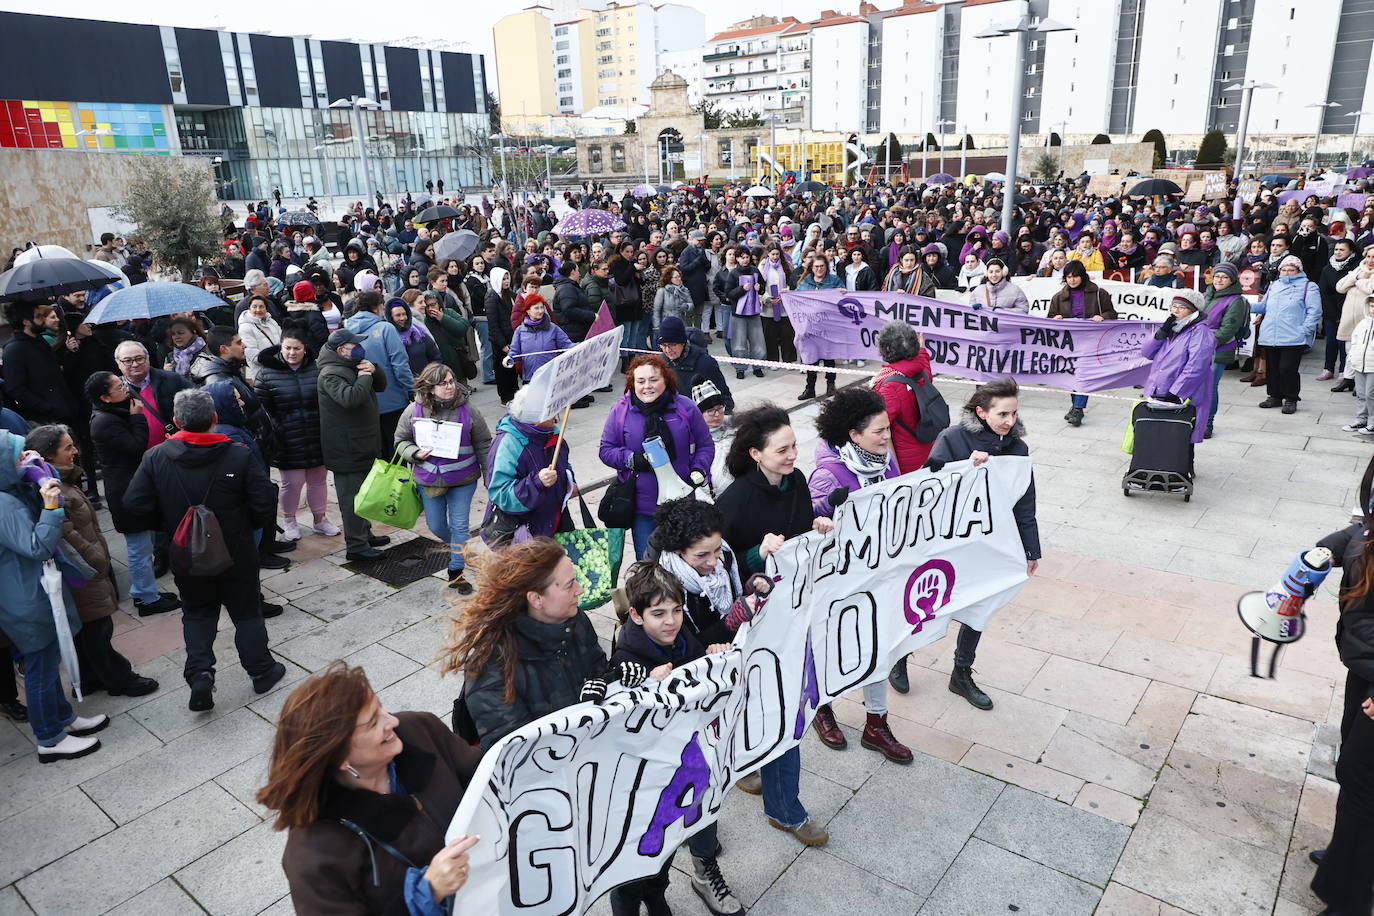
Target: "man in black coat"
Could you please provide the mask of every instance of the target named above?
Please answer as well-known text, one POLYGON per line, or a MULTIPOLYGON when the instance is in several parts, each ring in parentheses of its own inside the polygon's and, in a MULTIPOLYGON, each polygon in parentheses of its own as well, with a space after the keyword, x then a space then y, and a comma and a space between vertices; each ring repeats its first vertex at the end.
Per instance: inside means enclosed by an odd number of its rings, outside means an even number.
POLYGON ((221 605, 227 610, 235 627, 235 642, 243 668, 250 677, 256 694, 267 693, 286 673, 268 649, 266 628, 260 608, 258 551, 253 531, 271 526, 276 515, 277 489, 250 451, 223 435, 210 432, 217 420, 210 394, 200 390, 180 391, 174 400, 173 420, 179 431, 165 442, 147 452, 124 494, 124 507, 134 525, 174 533, 191 505, 203 505, 214 514, 233 565, 218 575, 196 575, 192 570, 172 570, 183 601, 183 631, 187 654, 183 673, 192 693, 187 707, 193 711, 212 710, 216 660, 213 649, 221 605))
POLYGON ((31 423, 46 424, 84 425, 85 414, 66 382, 56 353, 40 335, 40 329, 34 319, 35 305, 23 302, 10 302, 8 309, 9 322, 14 330, 13 338, 4 346, 3 364, 6 392, 14 404, 15 410, 31 423))
POLYGON ((676 316, 668 316, 663 321, 659 329, 658 345, 677 377, 679 392, 690 392, 697 376, 712 381, 723 397, 728 414, 734 412, 734 399, 719 364, 707 351, 705 338, 695 329, 689 333, 682 319, 676 316))
POLYGON ((689 244, 682 252, 678 265, 683 277, 683 283, 688 288, 693 304, 694 319, 702 314, 702 309, 708 298, 708 275, 710 264, 705 248, 706 234, 700 230, 694 230, 689 235, 689 244))
POLYGON ((260 270, 265 276, 269 271, 271 257, 268 248, 268 239, 261 236, 254 236, 252 249, 245 258, 245 270, 260 270))
POLYGON ((558 275, 553 281, 554 293, 552 305, 556 322, 575 344, 585 340, 588 331, 596 319, 600 302, 592 302, 583 286, 571 277, 577 265, 569 259, 559 264, 558 275))
POLYGON ((1348 239, 1342 239, 1332 244, 1333 256, 1321 267, 1318 284, 1321 297, 1325 338, 1324 371, 1316 377, 1318 381, 1329 380, 1342 372, 1346 361, 1345 344, 1336 337, 1346 294, 1337 291, 1336 285, 1345 275, 1353 271, 1359 264, 1355 243, 1348 239))

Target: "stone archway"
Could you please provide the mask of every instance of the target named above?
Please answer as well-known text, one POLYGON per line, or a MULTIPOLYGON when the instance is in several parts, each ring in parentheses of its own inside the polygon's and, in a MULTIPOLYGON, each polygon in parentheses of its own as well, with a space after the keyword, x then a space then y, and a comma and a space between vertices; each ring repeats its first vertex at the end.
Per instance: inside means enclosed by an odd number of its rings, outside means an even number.
POLYGON ((657 139, 660 183, 670 183, 675 180, 685 180, 684 147, 682 135, 677 129, 670 127, 662 130, 657 139))

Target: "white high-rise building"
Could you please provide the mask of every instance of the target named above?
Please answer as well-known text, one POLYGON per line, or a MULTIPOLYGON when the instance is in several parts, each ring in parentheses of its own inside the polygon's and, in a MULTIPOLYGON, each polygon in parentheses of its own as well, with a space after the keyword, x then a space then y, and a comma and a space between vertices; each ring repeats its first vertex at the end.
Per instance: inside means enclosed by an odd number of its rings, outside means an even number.
POLYGON ((783 36, 791 27, 802 25, 793 17, 758 16, 738 23, 708 39, 703 49, 702 72, 705 98, 728 112, 754 112, 765 114, 781 111, 783 98, 781 75, 783 36))
POLYGON ((834 131, 855 131, 867 122, 869 23, 865 16, 839 15, 827 10, 821 18, 810 24, 810 47, 812 62, 810 127, 815 130, 834 131))

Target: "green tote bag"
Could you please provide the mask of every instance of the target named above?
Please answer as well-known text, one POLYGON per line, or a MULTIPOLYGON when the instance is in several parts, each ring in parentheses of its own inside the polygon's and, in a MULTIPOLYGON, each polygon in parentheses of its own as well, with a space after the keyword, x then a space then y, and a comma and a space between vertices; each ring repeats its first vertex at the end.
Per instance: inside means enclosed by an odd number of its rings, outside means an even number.
POLYGON ((584 527, 582 529, 556 533, 553 539, 564 548, 574 566, 576 577, 583 590, 579 598, 579 610, 587 610, 598 607, 608 602, 617 583, 624 549, 626 528, 597 528, 585 502, 579 494, 578 498, 584 527))
POLYGON ((413 479, 412 470, 403 462, 399 460, 399 447, 390 461, 375 459, 373 465, 356 496, 354 510, 358 516, 374 521, 405 529, 413 528, 422 511, 422 501, 413 479))

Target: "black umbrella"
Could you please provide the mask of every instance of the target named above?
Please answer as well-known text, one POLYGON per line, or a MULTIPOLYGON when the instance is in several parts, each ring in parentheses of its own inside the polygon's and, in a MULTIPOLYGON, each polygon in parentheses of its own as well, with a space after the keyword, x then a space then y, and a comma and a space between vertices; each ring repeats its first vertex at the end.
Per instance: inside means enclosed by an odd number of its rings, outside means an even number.
POLYGON ((672 186, 667 184, 661 184, 654 186, 657 193, 664 195, 669 194, 674 190, 672 186))
POLYGON ((111 284, 112 278, 108 271, 80 259, 63 257, 55 258, 38 257, 0 274, 0 299, 40 302, 61 295, 82 290, 96 289, 111 284))
POLYGON ((814 193, 820 193, 826 190, 827 186, 820 182, 811 180, 801 182, 794 186, 793 190, 799 193, 811 192, 814 193))
POLYGON ((301 210, 283 213, 277 219, 278 224, 284 226, 307 226, 317 230, 320 226, 320 221, 314 214, 307 210, 301 210))
POLYGON ((454 208, 447 205, 432 206, 420 212, 414 219, 415 222, 424 223, 428 223, 446 219, 456 218, 461 214, 454 208))
POLYGON ((1147 179, 1136 184, 1127 192, 1127 196, 1135 197, 1146 196, 1155 196, 1177 194, 1184 193, 1182 189, 1175 183, 1167 179, 1147 179))

